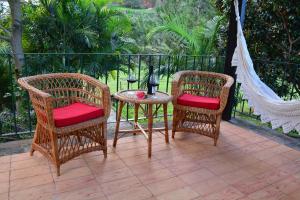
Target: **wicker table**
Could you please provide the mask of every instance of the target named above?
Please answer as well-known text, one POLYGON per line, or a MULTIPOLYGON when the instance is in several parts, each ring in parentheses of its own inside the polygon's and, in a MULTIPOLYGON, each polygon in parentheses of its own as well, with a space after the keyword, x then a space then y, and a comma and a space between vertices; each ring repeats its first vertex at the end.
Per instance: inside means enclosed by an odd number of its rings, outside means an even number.
POLYGON ((148 144, 148 157, 151 157, 152 141, 152 131, 164 131, 165 138, 165 142, 169 144, 168 130, 167 107, 168 102, 172 101, 172 97, 166 93, 158 91, 153 95, 147 95, 144 99, 140 99, 136 96, 136 92, 142 90, 126 90, 118 92, 113 95, 115 99, 119 100, 120 103, 117 115, 117 118, 115 134, 113 145, 115 148, 119 137, 120 132, 124 134, 133 133, 131 134, 142 133, 147 140, 148 144), (134 105, 134 129, 130 130, 119 130, 120 123, 122 110, 126 102, 134 105), (153 128, 153 116, 156 115, 158 110, 163 105, 164 121, 164 128, 153 128), (145 114, 148 120, 148 129, 144 129, 138 122, 138 111, 140 107, 145 114), (157 105, 155 110, 153 113, 153 105, 157 105), (140 105, 146 105, 147 109, 144 108, 140 105))

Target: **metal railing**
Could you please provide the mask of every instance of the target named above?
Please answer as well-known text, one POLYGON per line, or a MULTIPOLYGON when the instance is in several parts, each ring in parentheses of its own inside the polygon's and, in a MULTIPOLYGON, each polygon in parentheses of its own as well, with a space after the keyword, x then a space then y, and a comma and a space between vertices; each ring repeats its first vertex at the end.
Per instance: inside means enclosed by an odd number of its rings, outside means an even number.
MULTIPOLYGON (((197 70, 223 72, 224 61, 224 57, 202 56, 193 56, 189 55, 175 56, 160 54, 121 54, 99 53, 25 53, 25 66, 23 66, 21 76, 29 76, 39 74, 62 72, 80 72, 92 76, 109 85, 112 94, 120 90, 141 88, 145 87, 145 83, 148 71, 148 66, 153 64, 155 72, 159 75, 160 79, 159 90, 169 93, 173 74, 178 71, 185 70, 197 70), (137 80, 136 83, 131 84, 127 83, 128 73, 134 74, 137 80)), ((1 87, 1 91, 3 98, 0 98, 0 136, 5 137, 14 137, 24 133, 32 133, 35 125, 35 116, 27 93, 19 88, 16 82, 13 63, 11 55, 0 54, 0 65, 4 70, 5 74, 3 78, 7 83, 6 87, 1 87)), ((123 115, 126 120, 132 120, 133 114, 133 110, 128 104, 123 115)), ((113 108, 117 110, 118 103, 113 101, 113 108)), ((173 113, 170 107, 169 114, 173 113)))
MULTIPOLYGON (((224 56, 208 56, 204 55, 200 56, 184 55, 176 56, 161 54, 122 54, 100 53, 25 53, 25 65, 22 69, 21 76, 28 76, 38 74, 61 72, 80 72, 92 76, 109 85, 112 94, 120 90, 141 88, 145 87, 145 83, 148 71, 148 66, 153 65, 155 71, 159 74, 160 80, 159 90, 169 93, 173 74, 178 71, 187 70, 199 70, 206 71, 223 72, 224 60, 224 56), (136 83, 130 84, 127 82, 128 74, 134 75, 137 79, 136 83)), ((35 115, 33 110, 27 93, 19 88, 16 82, 14 71, 13 61, 10 54, 0 54, 0 84, 2 84, 0 90, 0 139, 12 137, 15 138, 24 133, 32 133, 35 127, 35 115)), ((298 64, 293 64, 255 60, 256 69, 261 79, 269 85, 277 93, 285 99, 299 99, 300 68, 298 64)), ((241 98, 242 94, 237 85, 234 111, 232 116, 247 116, 255 119, 258 117, 253 114, 253 110, 249 108, 247 101, 241 98)), ((133 114, 133 109, 128 105, 123 114, 125 120, 132 120, 133 114)), ((118 103, 113 100, 113 108, 117 109, 118 103)), ((169 114, 172 114, 172 107, 170 104, 169 114)))

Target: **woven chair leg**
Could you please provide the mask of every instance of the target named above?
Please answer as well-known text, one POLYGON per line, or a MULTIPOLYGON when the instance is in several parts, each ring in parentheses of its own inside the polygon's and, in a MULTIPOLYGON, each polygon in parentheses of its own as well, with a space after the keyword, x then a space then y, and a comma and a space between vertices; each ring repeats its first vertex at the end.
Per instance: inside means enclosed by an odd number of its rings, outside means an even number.
POLYGON ((103 149, 104 158, 107 158, 107 149, 103 149))
POLYGON ((58 139, 56 134, 52 132, 50 133, 51 137, 51 142, 52 150, 52 154, 51 156, 55 163, 57 171, 57 176, 60 176, 60 162, 59 158, 58 149, 57 141, 58 139))
POLYGON ((172 131, 172 137, 174 140, 175 136, 175 132, 176 132, 173 128, 172 131))
POLYGON ((219 137, 220 129, 221 115, 217 115, 216 120, 216 129, 214 137, 214 146, 218 145, 217 144, 217 141, 219 137))
POLYGON ((107 158, 107 124, 105 121, 102 125, 102 133, 104 137, 104 149, 103 150, 104 158, 107 158))
POLYGON ((177 123, 177 119, 178 121, 177 116, 177 111, 174 107, 173 113, 173 117, 172 132, 172 137, 174 140, 175 136, 176 129, 177 123))
POLYGON ((56 169, 57 176, 60 176, 60 165, 58 165, 57 164, 56 169))
POLYGON ((33 147, 31 147, 30 154, 30 156, 33 156, 35 149, 34 151, 33 147))

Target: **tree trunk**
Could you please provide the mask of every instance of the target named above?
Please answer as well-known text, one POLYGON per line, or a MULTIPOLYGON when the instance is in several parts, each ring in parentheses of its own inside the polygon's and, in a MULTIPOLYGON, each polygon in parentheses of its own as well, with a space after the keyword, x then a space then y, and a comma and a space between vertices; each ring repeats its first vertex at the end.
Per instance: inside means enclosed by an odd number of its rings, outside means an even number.
POLYGON ((15 66, 15 74, 16 78, 19 78, 21 71, 22 68, 24 64, 24 54, 22 46, 22 23, 21 4, 21 0, 10 0, 8 1, 10 8, 11 12, 12 22, 11 44, 13 55, 15 66))

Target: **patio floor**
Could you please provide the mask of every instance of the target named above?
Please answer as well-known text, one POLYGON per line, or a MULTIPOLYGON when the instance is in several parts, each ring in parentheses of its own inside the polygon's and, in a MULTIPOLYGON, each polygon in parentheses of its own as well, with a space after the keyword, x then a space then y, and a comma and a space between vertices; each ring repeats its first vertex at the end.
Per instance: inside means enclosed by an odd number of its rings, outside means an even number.
POLYGON ((212 139, 194 134, 184 134, 176 133, 175 140, 171 139, 169 145, 165 144, 163 136, 157 132, 153 137, 153 155, 152 159, 147 159, 147 144, 143 136, 126 137, 119 140, 116 150, 111 147, 112 142, 109 140, 109 153, 108 158, 104 160, 101 152, 93 152, 79 157, 61 166, 61 176, 57 177, 53 166, 37 152, 31 157, 26 153, 0 157, 0 200, 13 199, 41 199, 45 200, 50 199, 58 200, 63 199, 77 200, 92 199, 105 199, 112 200, 127 199, 131 200, 154 199, 186 200, 190 199, 217 200, 223 199, 234 200, 268 199, 277 200, 300 200, 300 152, 242 128, 223 121, 221 128, 221 135, 217 147, 214 147, 212 139))

